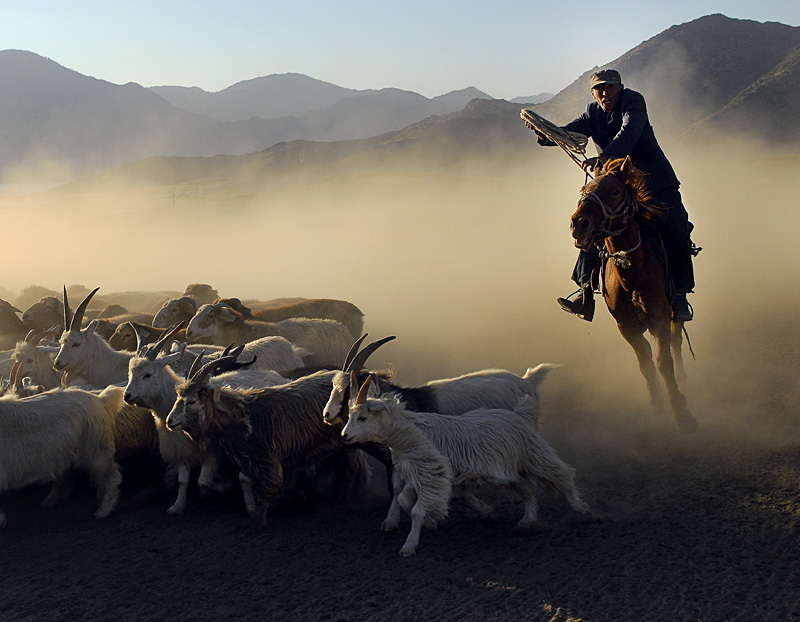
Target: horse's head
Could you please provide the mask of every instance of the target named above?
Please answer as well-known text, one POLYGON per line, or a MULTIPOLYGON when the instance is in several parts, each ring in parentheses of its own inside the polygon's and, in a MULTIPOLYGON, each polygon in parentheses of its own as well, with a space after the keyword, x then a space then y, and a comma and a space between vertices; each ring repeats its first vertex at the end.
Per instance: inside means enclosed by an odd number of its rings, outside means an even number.
POLYGON ((605 164, 602 174, 588 182, 581 190, 581 196, 577 209, 571 217, 570 228, 577 248, 586 249, 607 236, 617 234, 626 228, 628 218, 641 203, 649 199, 645 190, 642 173, 636 169, 628 157, 624 159, 610 160, 605 164))

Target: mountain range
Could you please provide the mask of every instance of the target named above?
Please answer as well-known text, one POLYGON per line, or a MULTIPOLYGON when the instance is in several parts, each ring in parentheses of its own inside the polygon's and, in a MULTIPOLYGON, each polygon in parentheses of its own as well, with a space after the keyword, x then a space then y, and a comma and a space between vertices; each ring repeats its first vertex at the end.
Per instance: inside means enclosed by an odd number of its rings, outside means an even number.
POLYGON ((120 86, 85 76, 29 52, 0 51, 0 170, 39 156, 70 160, 77 175, 128 163, 93 179, 127 178, 155 184, 178 183, 201 176, 242 179, 262 177, 268 171, 342 170, 363 163, 415 162, 414 167, 444 166, 491 153, 512 157, 536 148, 518 114, 522 104, 561 124, 581 114, 590 98, 588 76, 601 67, 614 67, 621 72, 625 85, 646 94, 651 119, 660 137, 671 135, 686 140, 702 140, 723 132, 749 133, 784 146, 800 139, 800 33, 798 27, 711 15, 667 29, 603 66, 592 67, 562 91, 542 103, 496 100, 472 87, 431 99, 400 89, 353 91, 298 74, 273 75, 239 83, 215 94, 200 89, 164 86, 148 89, 132 83, 120 86))
POLYGON ((117 85, 81 74, 31 52, 7 50, 0 54, 0 170, 44 160, 68 163, 77 175, 154 155, 207 156, 218 154, 242 154, 263 149, 282 141, 305 139, 325 141, 363 138, 398 129, 432 115, 444 114, 463 108, 471 99, 491 97, 472 87, 430 99, 416 93, 394 89, 353 91, 297 74, 275 75, 239 83, 216 94, 193 88, 159 87, 148 89, 134 83, 117 85))

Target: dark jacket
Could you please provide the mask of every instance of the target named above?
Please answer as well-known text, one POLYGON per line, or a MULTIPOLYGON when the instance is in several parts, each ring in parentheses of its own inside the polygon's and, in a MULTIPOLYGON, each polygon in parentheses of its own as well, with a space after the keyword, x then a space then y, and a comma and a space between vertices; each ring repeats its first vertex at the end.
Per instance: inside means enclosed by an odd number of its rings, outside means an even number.
POLYGON ((562 128, 569 131, 577 132, 592 138, 598 149, 598 154, 612 159, 630 156, 635 166, 647 174, 646 185, 650 193, 655 193, 665 188, 679 184, 677 176, 657 141, 652 127, 649 121, 644 97, 637 92, 624 87, 617 105, 608 115, 596 101, 589 103, 586 112, 562 128))

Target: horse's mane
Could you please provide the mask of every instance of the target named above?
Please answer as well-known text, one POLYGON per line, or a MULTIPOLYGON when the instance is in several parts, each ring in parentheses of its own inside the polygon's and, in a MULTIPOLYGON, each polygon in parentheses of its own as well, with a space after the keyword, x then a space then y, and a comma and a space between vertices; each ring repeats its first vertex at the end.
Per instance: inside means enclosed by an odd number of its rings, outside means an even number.
POLYGON ((619 179, 626 187, 631 196, 639 205, 639 211, 645 218, 649 219, 659 214, 663 209, 652 202, 652 197, 645 184, 645 180, 646 174, 635 166, 629 161, 624 171, 623 168, 626 158, 618 158, 607 161, 603 168, 603 173, 613 175, 619 179))

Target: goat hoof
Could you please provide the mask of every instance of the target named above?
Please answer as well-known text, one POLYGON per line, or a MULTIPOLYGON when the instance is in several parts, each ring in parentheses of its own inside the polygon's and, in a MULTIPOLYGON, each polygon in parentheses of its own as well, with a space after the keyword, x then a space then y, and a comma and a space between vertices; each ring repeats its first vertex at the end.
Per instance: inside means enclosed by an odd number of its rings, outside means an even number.
POLYGON ((408 557, 415 556, 416 554, 416 547, 406 547, 404 546, 400 551, 400 556, 405 558, 408 557))

